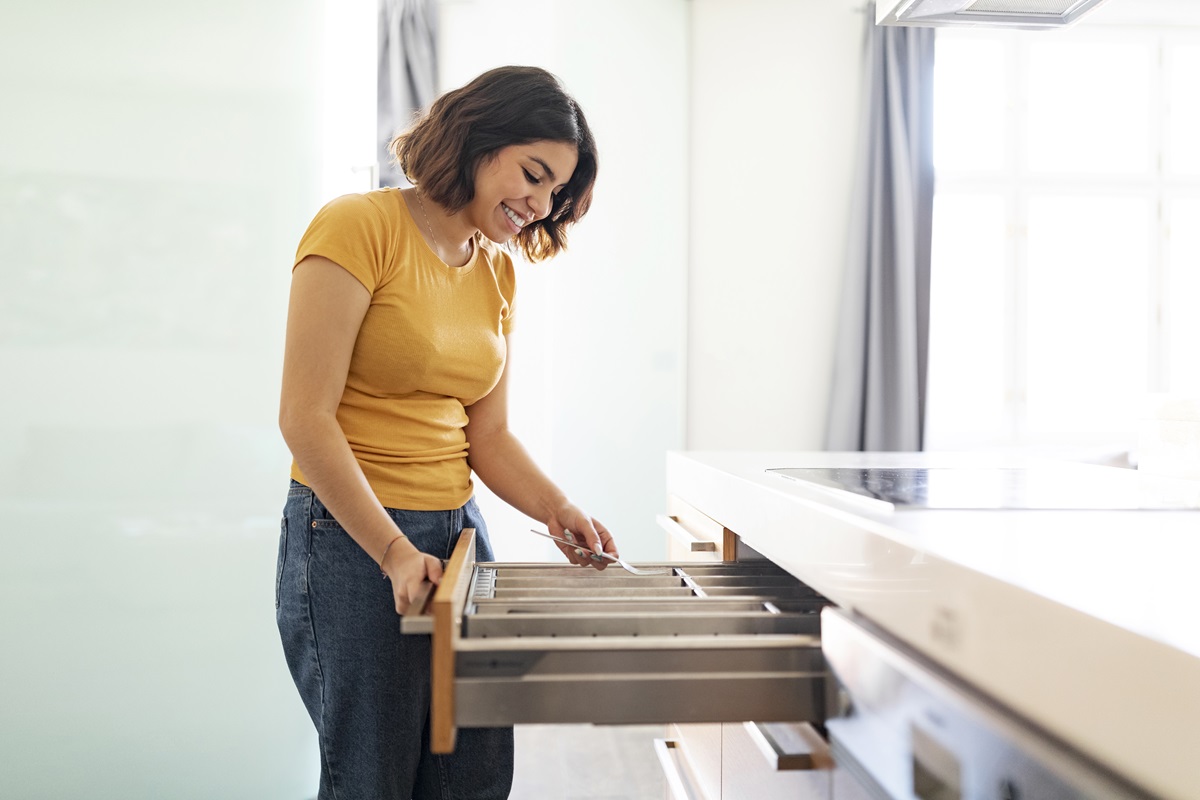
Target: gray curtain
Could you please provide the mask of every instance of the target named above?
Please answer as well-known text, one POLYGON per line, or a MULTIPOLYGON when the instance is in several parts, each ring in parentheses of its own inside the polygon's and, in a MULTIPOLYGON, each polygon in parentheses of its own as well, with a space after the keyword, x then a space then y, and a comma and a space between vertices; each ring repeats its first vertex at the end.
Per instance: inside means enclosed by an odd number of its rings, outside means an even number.
POLYGON ((436 0, 380 0, 379 10, 378 137, 377 157, 381 186, 407 186, 408 182, 396 166, 392 164, 386 148, 397 133, 408 127, 417 112, 429 106, 437 96, 437 27, 436 0))
POLYGON ((832 451, 911 451, 923 449, 928 340, 931 230, 934 181, 932 159, 932 94, 934 31, 929 28, 874 26, 874 7, 867 8, 864 97, 855 186, 853 192, 848 261, 845 268, 831 400, 825 446, 832 451))

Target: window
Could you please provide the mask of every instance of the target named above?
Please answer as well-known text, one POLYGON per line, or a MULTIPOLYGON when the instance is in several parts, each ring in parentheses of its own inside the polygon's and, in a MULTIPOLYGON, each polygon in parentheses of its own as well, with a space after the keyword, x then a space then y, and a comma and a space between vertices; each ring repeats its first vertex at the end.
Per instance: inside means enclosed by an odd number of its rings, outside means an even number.
POLYGON ((1165 392, 1200 394, 1200 111, 1200 29, 1083 28, 1054 32, 938 30, 935 76, 935 199, 927 449, 999 446, 1084 446, 1132 448, 1146 395, 1165 392))

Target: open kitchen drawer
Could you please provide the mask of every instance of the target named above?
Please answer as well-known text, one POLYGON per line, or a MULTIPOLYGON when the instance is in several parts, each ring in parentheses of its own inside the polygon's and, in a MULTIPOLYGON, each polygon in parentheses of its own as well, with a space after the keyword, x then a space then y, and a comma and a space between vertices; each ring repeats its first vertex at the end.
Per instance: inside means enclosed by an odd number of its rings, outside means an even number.
POLYGON ((474 530, 464 531, 436 589, 417 598, 401 622, 404 633, 432 635, 431 749, 438 754, 453 751, 456 728, 535 723, 586 723, 637 724, 675 722, 806 721, 821 723, 834 711, 835 688, 821 652, 820 611, 828 601, 770 562, 665 564, 667 575, 634 575, 613 565, 603 572, 564 564, 475 562, 474 530))

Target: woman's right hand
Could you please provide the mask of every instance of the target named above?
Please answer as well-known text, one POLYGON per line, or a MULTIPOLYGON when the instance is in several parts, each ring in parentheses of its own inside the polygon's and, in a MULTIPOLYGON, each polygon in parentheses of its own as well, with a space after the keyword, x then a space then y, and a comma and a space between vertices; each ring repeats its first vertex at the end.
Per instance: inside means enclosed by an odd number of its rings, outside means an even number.
POLYGON ((433 556, 421 552, 405 537, 390 547, 385 555, 381 568, 391 582, 397 614, 404 614, 424 582, 428 581, 436 585, 440 582, 442 575, 442 565, 440 560, 433 556))

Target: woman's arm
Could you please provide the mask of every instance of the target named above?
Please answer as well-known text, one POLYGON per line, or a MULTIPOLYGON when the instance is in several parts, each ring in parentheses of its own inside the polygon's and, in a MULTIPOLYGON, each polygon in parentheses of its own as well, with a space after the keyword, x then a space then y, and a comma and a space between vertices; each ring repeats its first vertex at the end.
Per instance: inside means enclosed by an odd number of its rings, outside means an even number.
MULTIPOLYGON (((468 420, 466 435, 469 444, 468 461, 473 471, 497 496, 529 517, 544 522, 552 534, 562 537, 567 530, 590 549, 617 555, 616 545, 606 527, 572 504, 561 490, 543 473, 508 427, 507 400, 508 359, 499 381, 489 394, 467 408, 468 420)), ((560 544, 561 551, 573 563, 604 568, 609 562, 592 558, 585 552, 580 556, 574 549, 560 544)), ((506 336, 506 340, 511 361, 511 343, 506 336)))
POLYGON ((369 486, 337 420, 336 413, 345 385, 354 344, 371 299, 368 290, 350 274, 331 260, 309 255, 293 271, 287 326, 279 422, 282 435, 310 486, 350 536, 378 563, 391 580, 398 613, 403 613, 420 584, 427 579, 437 583, 441 576, 441 561, 418 551, 400 532, 369 486))

